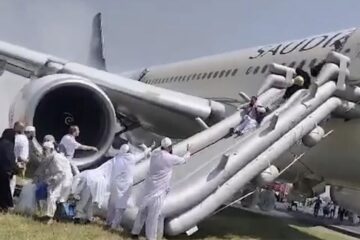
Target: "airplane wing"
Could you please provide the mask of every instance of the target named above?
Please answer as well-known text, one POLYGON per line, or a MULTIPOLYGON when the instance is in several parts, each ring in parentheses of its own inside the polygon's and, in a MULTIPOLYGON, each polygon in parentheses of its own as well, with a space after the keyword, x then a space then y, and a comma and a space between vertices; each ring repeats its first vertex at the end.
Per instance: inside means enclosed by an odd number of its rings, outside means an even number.
POLYGON ((142 82, 136 81, 101 70, 76 63, 0 41, 0 65, 2 69, 27 78, 35 79, 25 86, 12 107, 9 118, 10 123, 19 120, 24 120, 28 124, 41 125, 38 131, 40 136, 52 133, 59 137, 65 133, 69 124, 77 124, 83 129, 82 134, 83 140, 89 144, 110 146, 109 136, 113 137, 114 132, 115 114, 128 122, 139 125, 160 135, 165 135, 175 138, 183 138, 191 135, 222 119, 225 113, 225 107, 218 102, 149 85, 142 82), (96 132, 89 136, 87 132, 96 132))

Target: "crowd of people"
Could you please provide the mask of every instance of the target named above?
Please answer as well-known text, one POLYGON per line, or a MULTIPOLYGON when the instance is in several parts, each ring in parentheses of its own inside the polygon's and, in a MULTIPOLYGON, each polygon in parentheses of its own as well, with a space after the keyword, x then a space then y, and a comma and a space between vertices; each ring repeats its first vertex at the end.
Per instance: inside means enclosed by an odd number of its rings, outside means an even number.
POLYGON ((68 133, 61 140, 59 144, 55 141, 54 136, 50 135, 45 136, 41 145, 36 141, 36 129, 32 126, 26 126, 21 122, 16 122, 13 128, 5 129, 0 140, 0 212, 12 211, 14 207, 13 199, 16 182, 16 176, 26 176, 32 179, 31 183, 24 186, 20 195, 18 204, 20 207, 27 194, 32 192, 36 198, 37 212, 43 213, 42 220, 49 224, 54 224, 54 216, 59 208, 63 206, 69 199, 76 200, 74 223, 87 223, 93 221, 93 209, 107 206, 106 228, 116 229, 121 228, 121 221, 127 208, 133 184, 136 163, 147 157, 151 157, 149 171, 145 181, 145 188, 144 197, 139 205, 139 211, 131 232, 134 238, 138 237, 144 225, 147 239, 153 240, 157 238, 159 224, 163 224, 163 218, 160 213, 166 196, 169 192, 173 166, 185 163, 190 156, 189 147, 187 153, 182 157, 172 154, 172 141, 168 138, 162 139, 160 149, 152 151, 153 146, 149 147, 142 145, 142 151, 132 151, 128 143, 123 143, 114 158, 107 161, 97 168, 80 172, 72 161, 76 150, 97 151, 96 147, 80 144, 76 139, 80 133, 79 127, 71 126, 68 133), (110 193, 108 200, 104 202, 105 193, 110 193))

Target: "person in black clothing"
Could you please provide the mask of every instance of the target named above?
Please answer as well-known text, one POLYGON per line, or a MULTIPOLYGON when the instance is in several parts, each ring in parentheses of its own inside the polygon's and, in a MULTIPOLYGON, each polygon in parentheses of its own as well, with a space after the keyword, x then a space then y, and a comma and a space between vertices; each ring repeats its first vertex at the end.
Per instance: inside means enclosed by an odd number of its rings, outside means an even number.
POLYGON ((5 129, 0 140, 0 211, 7 212, 9 208, 13 208, 13 200, 10 187, 10 180, 15 173, 16 167, 15 156, 14 152, 15 132, 13 129, 5 129))
POLYGON ((296 76, 294 79, 294 84, 286 89, 285 94, 284 92, 283 99, 285 100, 289 99, 295 92, 301 89, 308 89, 311 83, 310 77, 309 74, 300 68, 296 68, 296 76))

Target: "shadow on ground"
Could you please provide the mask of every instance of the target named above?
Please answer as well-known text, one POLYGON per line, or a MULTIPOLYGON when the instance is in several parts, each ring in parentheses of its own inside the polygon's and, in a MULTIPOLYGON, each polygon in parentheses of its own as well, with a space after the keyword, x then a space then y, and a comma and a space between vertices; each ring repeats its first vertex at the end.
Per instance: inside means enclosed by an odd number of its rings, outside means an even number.
POLYGON ((209 239, 213 238, 224 239, 243 239, 250 238, 266 240, 269 239, 304 239, 317 240, 321 238, 315 237, 291 227, 291 224, 295 224, 300 227, 311 227, 312 225, 296 222, 290 219, 283 219, 265 216, 260 216, 256 214, 238 209, 230 208, 206 220, 199 225, 199 231, 190 237, 183 235, 169 238, 172 239, 209 239))

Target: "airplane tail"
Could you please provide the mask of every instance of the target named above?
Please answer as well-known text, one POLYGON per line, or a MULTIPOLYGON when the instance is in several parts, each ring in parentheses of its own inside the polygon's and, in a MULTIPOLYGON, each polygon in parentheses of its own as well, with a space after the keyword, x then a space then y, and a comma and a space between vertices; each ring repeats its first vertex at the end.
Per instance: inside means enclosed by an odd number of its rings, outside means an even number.
POLYGON ((90 49, 88 61, 88 65, 97 68, 97 69, 106 70, 106 63, 104 55, 104 48, 102 30, 102 25, 101 14, 99 11, 94 17, 92 25, 92 32, 90 44, 90 49))

